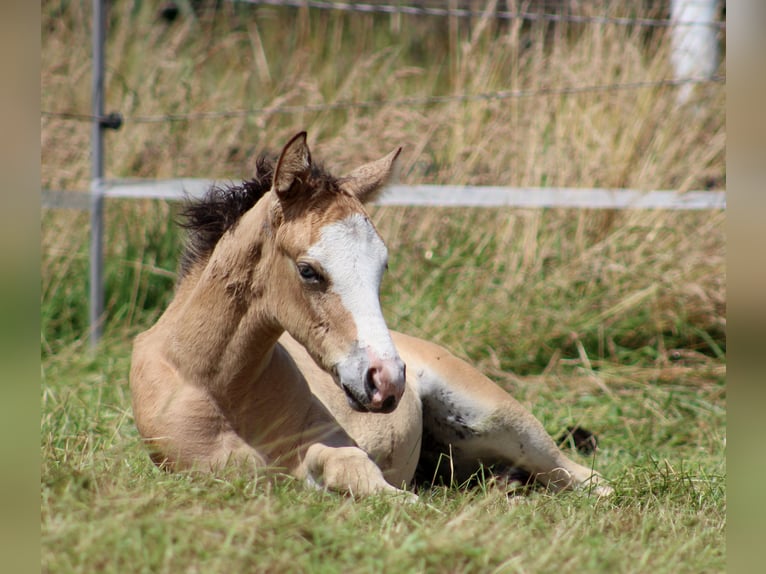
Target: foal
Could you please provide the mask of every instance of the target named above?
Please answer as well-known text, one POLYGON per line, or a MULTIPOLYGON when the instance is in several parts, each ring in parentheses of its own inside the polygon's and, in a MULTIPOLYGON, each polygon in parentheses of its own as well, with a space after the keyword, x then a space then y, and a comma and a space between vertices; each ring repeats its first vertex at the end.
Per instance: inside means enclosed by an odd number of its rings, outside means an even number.
POLYGON ((433 474, 441 457, 448 454, 452 478, 466 479, 484 463, 519 467, 554 490, 592 485, 598 495, 610 492, 597 474, 565 457, 538 421, 513 398, 473 368, 437 345, 388 330, 379 304, 379 288, 388 252, 362 205, 380 193, 393 170, 400 150, 337 178, 313 164, 303 131, 287 143, 276 161, 261 157, 253 180, 228 189, 213 188, 205 199, 186 208, 189 238, 174 299, 155 325, 135 339, 130 378, 135 421, 155 463, 169 468, 213 470, 235 460, 260 466, 277 467, 323 488, 363 495, 406 488, 416 475, 433 474))

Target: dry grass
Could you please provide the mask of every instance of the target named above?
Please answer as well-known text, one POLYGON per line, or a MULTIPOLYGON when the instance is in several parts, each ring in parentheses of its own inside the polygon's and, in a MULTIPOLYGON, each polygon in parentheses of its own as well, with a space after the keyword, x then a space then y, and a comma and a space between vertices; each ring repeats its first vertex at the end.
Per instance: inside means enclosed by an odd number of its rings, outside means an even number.
MULTIPOLYGON (((246 177, 259 151, 277 147, 297 129, 307 128, 315 155, 340 171, 404 145, 402 179, 406 183, 450 183, 685 190, 725 186, 724 88, 719 85, 700 86, 694 104, 678 109, 671 87, 414 106, 382 105, 370 108, 153 123, 140 123, 145 116, 354 101, 394 102, 403 98, 657 80, 669 77, 667 39, 658 31, 647 37, 645 29, 620 26, 563 26, 551 35, 542 25, 475 20, 404 18, 232 5, 204 11, 198 20, 185 18, 169 26, 157 18, 153 3, 137 2, 114 6, 108 46, 107 110, 119 110, 128 118, 122 130, 107 136, 107 177, 246 177)), ((651 336, 662 355, 662 335, 692 323, 720 344, 725 318, 723 214, 702 214, 492 210, 487 212, 376 210, 385 237, 402 260, 392 291, 392 313, 408 308, 420 310, 405 326, 474 354, 476 345, 465 348, 449 334, 452 324, 465 322, 457 310, 494 318, 491 309, 505 308, 508 298, 516 301, 507 320, 481 334, 494 341, 527 339, 527 334, 509 326, 535 320, 532 330, 554 332, 554 339, 571 338, 570 345, 599 328, 597 360, 614 355, 608 332, 619 318, 639 314, 652 333, 624 343, 629 347, 643 346, 651 336), (450 302, 428 289, 445 282, 452 286, 450 302), (527 310, 545 304, 553 310, 531 318, 527 310), (477 309, 471 285, 485 286, 477 309), (587 306, 597 306, 596 313, 581 313, 587 306), (479 237, 473 229, 493 230, 479 237), (396 295, 396 284, 408 285, 396 295)), ((44 4, 43 109, 87 112, 89 96, 88 13, 82 2, 44 4)), ((43 118, 43 187, 88 189, 89 124, 43 118)), ((129 266, 137 255, 148 272, 173 273, 176 262, 167 248, 151 261, 152 249, 131 247, 142 232, 134 227, 110 241, 110 256, 129 266)), ((143 218, 151 207, 125 204, 115 221, 143 218)), ((129 301, 140 304, 141 272, 129 301)), ((45 233, 44 240, 63 245, 56 232, 45 233)), ((82 257, 82 252, 67 247, 65 258, 82 257)), ((59 271, 42 273, 55 286, 59 271)), ((46 267, 57 252, 44 250, 46 267)), ((619 15, 624 8, 614 2, 609 11, 619 15)), ((696 346, 700 337, 687 335, 681 336, 696 346)), ((503 344, 495 352, 504 356, 510 349, 503 344)), ((132 307, 119 316, 135 317, 132 307)))
MULTIPOLYGON (((574 35, 563 30, 544 44, 540 27, 521 28, 521 21, 499 30, 496 23, 475 22, 450 34, 451 22, 441 19, 404 19, 396 33, 389 31, 389 18, 311 11, 305 22, 297 11, 227 6, 197 23, 187 19, 168 27, 154 16, 152 3, 137 2, 115 6, 108 47, 107 110, 118 110, 128 118, 123 130, 108 136, 107 175, 113 177, 242 177, 248 173, 257 150, 278 145, 298 128, 306 128, 318 154, 341 167, 377 156, 405 144, 403 181, 414 183, 453 183, 685 189, 724 186, 724 88, 718 85, 700 87, 698 105, 678 110, 671 88, 647 89, 414 106, 381 105, 372 108, 286 114, 270 113, 245 117, 184 122, 136 123, 130 119, 156 115, 371 100, 388 101, 435 95, 487 93, 502 90, 614 84, 669 78, 666 39, 656 34, 648 47, 639 27, 587 26, 574 35), (288 28, 293 34, 273 33, 288 28)), ((87 13, 76 3, 54 18, 53 2, 44 8, 43 110, 89 112, 89 44, 71 40, 86 33, 87 13)), ((87 189, 89 125, 46 118, 43 122, 43 184, 55 188, 87 189)))

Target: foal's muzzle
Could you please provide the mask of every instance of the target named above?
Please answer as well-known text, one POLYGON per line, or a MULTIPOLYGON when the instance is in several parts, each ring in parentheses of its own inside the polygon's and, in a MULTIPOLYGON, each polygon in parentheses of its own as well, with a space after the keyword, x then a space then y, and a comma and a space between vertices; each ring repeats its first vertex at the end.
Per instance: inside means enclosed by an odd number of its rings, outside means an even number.
POLYGON ((350 406, 356 411, 368 411, 380 413, 390 413, 397 407, 405 389, 406 369, 404 362, 397 356, 393 358, 385 359, 378 358, 371 350, 367 349, 361 357, 357 353, 348 360, 338 365, 335 370, 339 380, 339 384, 346 394, 350 406))

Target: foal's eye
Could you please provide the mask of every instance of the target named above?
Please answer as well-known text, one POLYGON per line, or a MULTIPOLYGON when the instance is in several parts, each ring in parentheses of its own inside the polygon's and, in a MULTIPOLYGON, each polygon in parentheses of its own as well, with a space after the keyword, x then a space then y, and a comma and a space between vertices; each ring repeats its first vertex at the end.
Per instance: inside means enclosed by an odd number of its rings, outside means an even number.
POLYGON ((322 275, 313 267, 307 263, 298 263, 297 265, 298 271, 302 279, 307 282, 312 283, 320 283, 323 279, 322 275))

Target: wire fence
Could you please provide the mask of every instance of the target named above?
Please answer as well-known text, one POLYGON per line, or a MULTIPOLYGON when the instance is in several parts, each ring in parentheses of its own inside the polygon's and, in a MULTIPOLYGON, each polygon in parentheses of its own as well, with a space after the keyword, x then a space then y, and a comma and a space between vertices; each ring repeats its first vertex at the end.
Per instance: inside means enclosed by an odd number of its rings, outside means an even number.
MULTIPOLYGON (((42 110, 42 118, 86 122, 100 121, 103 127, 117 129, 125 122, 133 124, 145 124, 243 118, 248 116, 314 113, 358 109, 378 109, 383 106, 399 107, 425 106, 445 104, 601 93, 664 87, 682 87, 687 89, 697 84, 725 83, 726 77, 722 75, 710 75, 703 77, 678 77, 647 81, 639 81, 598 85, 564 86, 506 90, 472 94, 453 94, 412 97, 390 100, 345 101, 311 104, 272 106, 233 110, 141 115, 124 117, 118 113, 104 116, 71 111, 42 110)), ((626 25, 646 27, 676 27, 703 26, 723 30, 727 26, 724 21, 707 21, 629 17, 616 17, 523 11, 485 10, 457 7, 457 1, 447 7, 431 6, 432 2, 411 0, 407 3, 388 4, 381 2, 354 3, 319 0, 228 0, 232 3, 259 6, 284 7, 373 14, 468 18, 493 18, 503 20, 519 20, 535 22, 626 25)), ((710 5, 706 0, 681 0, 684 7, 710 5)), ((563 3, 558 0, 550 4, 560 9, 563 3)), ((542 2, 542 10, 546 9, 546 3, 542 2)))
POLYGON ((422 5, 383 4, 335 2, 319 0, 231 0, 235 3, 243 4, 301 8, 305 7, 314 9, 363 13, 374 13, 395 15, 431 16, 465 18, 491 18, 501 20, 518 20, 538 22, 592 24, 607 24, 627 26, 656 27, 687 26, 702 26, 720 29, 725 29, 725 22, 710 22, 706 21, 661 19, 633 17, 617 17, 546 13, 523 11, 486 10, 479 11, 468 8, 426 6, 422 5))
MULTIPOLYGON (((424 106, 443 104, 516 99, 549 96, 559 96, 665 87, 713 83, 725 83, 725 76, 714 76, 710 78, 670 78, 661 80, 563 87, 509 90, 498 91, 485 93, 414 97, 389 100, 345 101, 321 104, 274 106, 235 110, 227 110, 173 114, 143 115, 120 118, 121 121, 137 124, 224 119, 232 119, 258 115, 291 114, 334 111, 349 109, 378 109, 384 106, 399 107, 424 106)), ((111 116, 97 117, 91 114, 68 112, 42 111, 42 117, 89 122, 96 120, 108 120, 111 116)))
MULTIPOLYGON (((725 75, 708 75, 704 77, 678 77, 647 81, 639 81, 598 85, 564 86, 506 90, 472 94, 452 94, 413 97, 389 100, 344 101, 310 104, 259 107, 246 109, 140 115, 124 117, 119 114, 100 116, 81 112, 45 110, 41 112, 42 118, 86 122, 100 121, 105 128, 117 129, 125 122, 133 124, 148 124, 170 122, 187 122, 204 120, 237 119, 250 116, 313 113, 358 109, 378 109, 382 106, 400 107, 424 106, 457 103, 601 93, 664 87, 681 87, 687 89, 697 84, 726 83, 725 75)), ((535 22, 626 25, 648 27, 676 27, 703 26, 723 30, 727 24, 723 21, 707 21, 630 17, 616 17, 523 11, 483 10, 450 6, 446 7, 432 6, 432 2, 415 2, 388 4, 381 2, 354 3, 319 0, 230 0, 231 3, 258 6, 305 8, 320 10, 374 14, 468 18, 489 17, 502 20, 519 20, 535 22)), ((711 4, 701 0, 682 0, 684 7, 711 4)), ((557 0, 551 4, 560 9, 563 3, 557 0)), ((543 1, 541 9, 547 8, 543 1)))

